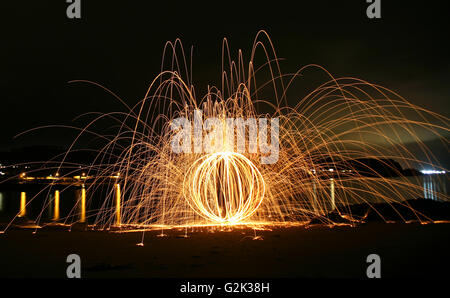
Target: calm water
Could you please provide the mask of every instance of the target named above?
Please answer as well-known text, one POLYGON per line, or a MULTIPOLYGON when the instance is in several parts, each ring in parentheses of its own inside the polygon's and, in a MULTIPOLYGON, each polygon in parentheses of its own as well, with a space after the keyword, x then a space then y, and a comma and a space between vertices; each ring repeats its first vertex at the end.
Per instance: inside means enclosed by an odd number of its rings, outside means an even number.
MULTIPOLYGON (((111 200, 120 192, 120 187, 112 185, 105 189, 98 190, 94 193, 89 188, 73 187, 48 190, 42 191, 42 187, 26 187, 13 190, 0 190, 0 222, 8 222, 17 215, 34 220, 40 218, 42 222, 49 222, 57 220, 64 221, 71 223, 77 221, 93 222, 97 211, 102 205, 107 197, 111 200)), ((327 193, 332 200, 343 197, 343 188, 346 188, 345 200, 349 203, 358 203, 362 201, 373 202, 383 202, 382 196, 395 200, 400 197, 408 199, 423 198, 434 200, 442 200, 447 199, 450 192, 449 174, 445 175, 428 175, 398 179, 398 183, 408 183, 408 187, 393 187, 379 179, 370 185, 375 189, 369 190, 360 187, 357 182, 347 182, 339 184, 333 180, 326 184, 325 189, 319 190, 327 193)), ((108 206, 114 206, 114 200, 108 206)))

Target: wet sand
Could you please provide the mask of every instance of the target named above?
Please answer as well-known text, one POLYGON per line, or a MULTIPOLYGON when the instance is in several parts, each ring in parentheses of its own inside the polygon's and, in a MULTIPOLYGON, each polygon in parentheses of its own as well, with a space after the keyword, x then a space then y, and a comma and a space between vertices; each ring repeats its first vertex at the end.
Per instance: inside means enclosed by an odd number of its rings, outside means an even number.
POLYGON ((366 278, 366 256, 373 253, 380 255, 382 277, 421 278, 450 278, 450 263, 448 255, 450 251, 450 223, 444 223, 423 225, 416 223, 382 223, 372 222, 355 227, 318 225, 307 228, 303 226, 268 230, 257 230, 256 235, 263 240, 253 240, 256 231, 249 228, 235 229, 231 231, 211 231, 206 228, 186 231, 189 237, 184 238, 185 230, 165 230, 166 237, 158 237, 159 231, 149 231, 145 233, 144 246, 137 246, 142 236, 142 232, 119 233, 92 231, 69 231, 59 228, 43 228, 33 235, 32 230, 12 229, 0 235, 0 277, 45 277, 66 278, 66 256, 73 253, 81 255, 82 277, 101 278, 164 278, 168 277, 187 278, 205 277, 247 278, 366 278))

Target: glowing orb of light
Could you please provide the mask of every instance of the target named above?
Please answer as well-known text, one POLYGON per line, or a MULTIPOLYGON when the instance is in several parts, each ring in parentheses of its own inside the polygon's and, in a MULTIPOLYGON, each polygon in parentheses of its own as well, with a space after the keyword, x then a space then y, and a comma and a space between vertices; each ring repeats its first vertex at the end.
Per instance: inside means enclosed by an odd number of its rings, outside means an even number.
POLYGON ((219 152, 206 155, 195 161, 186 173, 183 186, 184 196, 192 209, 199 215, 211 221, 218 223, 238 223, 251 216, 258 208, 262 202, 265 192, 265 185, 263 177, 257 167, 247 158, 241 154, 233 152, 219 152))

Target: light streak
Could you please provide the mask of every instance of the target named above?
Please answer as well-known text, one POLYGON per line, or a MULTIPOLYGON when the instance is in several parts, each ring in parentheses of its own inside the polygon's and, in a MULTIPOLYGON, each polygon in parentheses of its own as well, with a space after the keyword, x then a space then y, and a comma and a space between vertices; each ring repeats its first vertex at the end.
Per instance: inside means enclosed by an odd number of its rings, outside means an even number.
POLYGON ((20 205, 19 217, 24 217, 26 214, 26 192, 21 192, 20 205))
POLYGON ((81 223, 85 223, 86 221, 86 190, 84 185, 83 183, 81 190, 81 210, 80 221, 81 223))
POLYGON ((447 171, 437 170, 422 170, 421 173, 426 175, 441 174, 445 174, 446 172, 447 171))
POLYGON ((54 197, 54 215, 53 219, 54 221, 58 221, 60 218, 60 194, 59 190, 55 190, 54 197))
POLYGON ((121 197, 120 184, 117 183, 115 186, 116 198, 116 225, 119 226, 121 225, 121 197))

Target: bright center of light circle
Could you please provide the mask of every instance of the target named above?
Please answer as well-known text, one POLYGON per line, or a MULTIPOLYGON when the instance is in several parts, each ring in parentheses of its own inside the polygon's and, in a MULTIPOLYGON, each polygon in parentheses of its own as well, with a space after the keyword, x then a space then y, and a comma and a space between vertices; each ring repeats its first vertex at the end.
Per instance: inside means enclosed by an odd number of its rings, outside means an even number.
POLYGON ((206 155, 196 160, 187 172, 184 181, 184 196, 191 207, 197 214, 211 221, 219 223, 238 223, 251 216, 259 207, 264 197, 265 191, 265 185, 264 180, 260 172, 254 164, 247 158, 241 154, 233 152, 219 152, 206 155))

